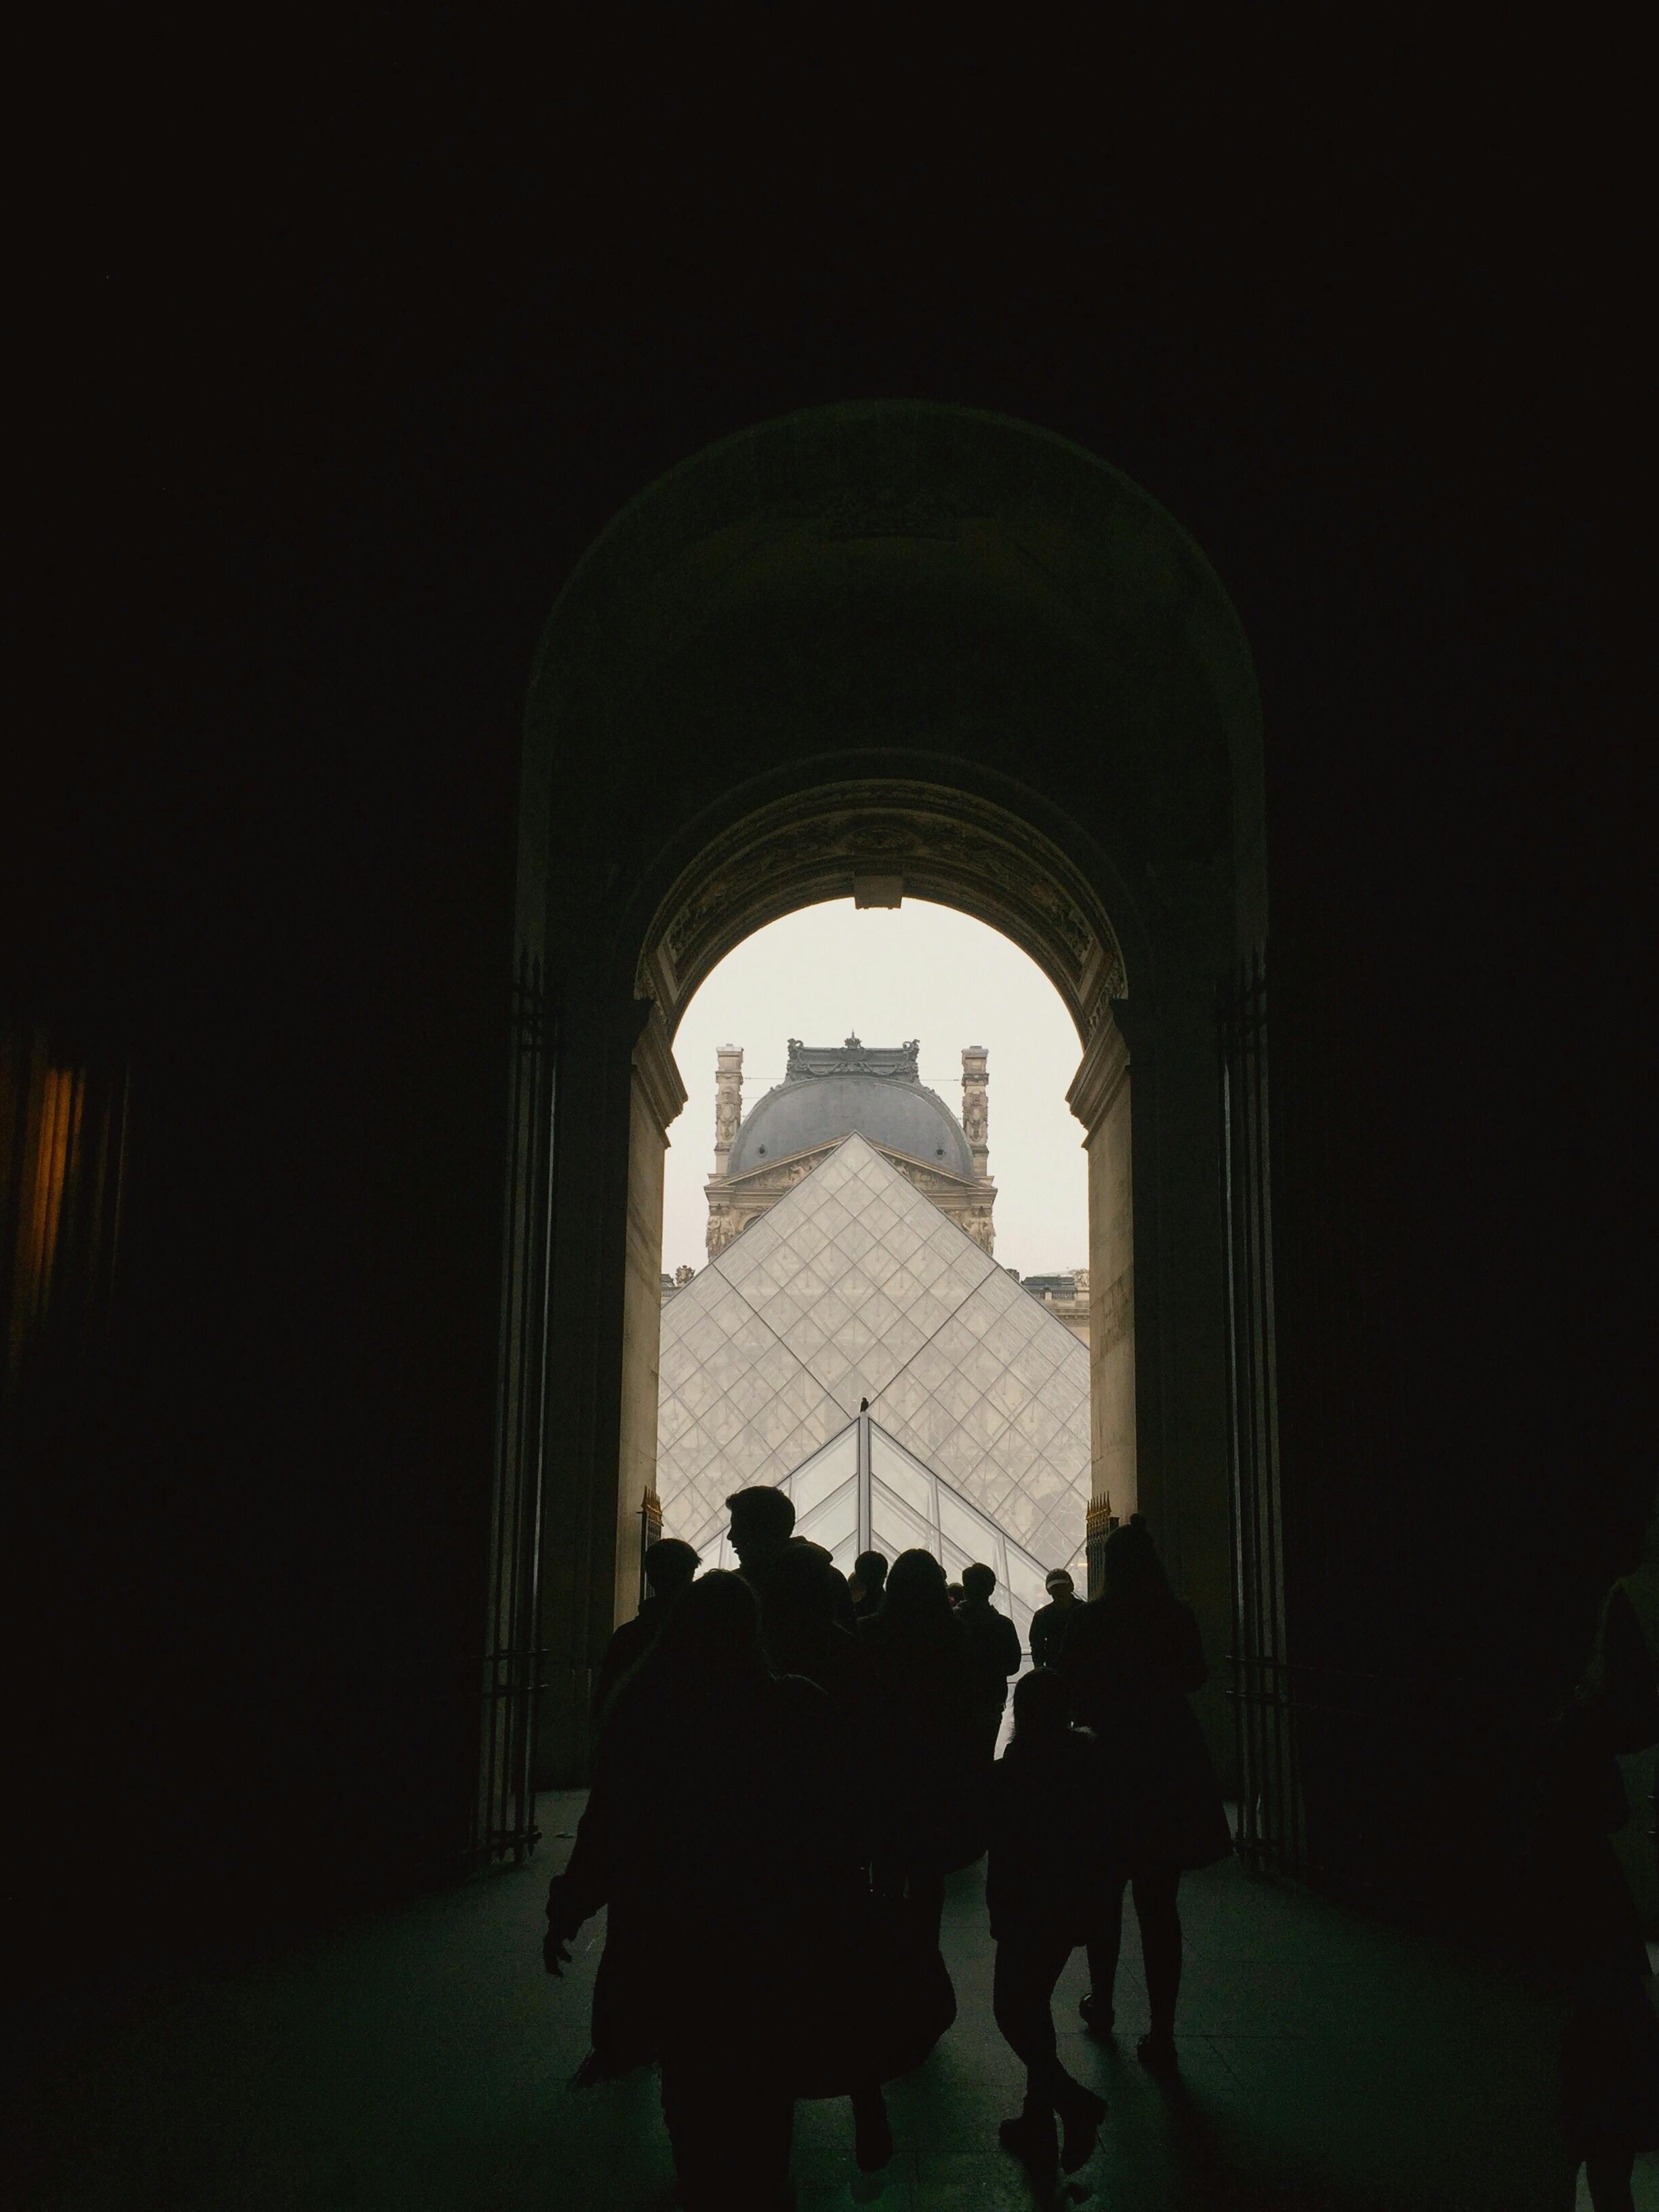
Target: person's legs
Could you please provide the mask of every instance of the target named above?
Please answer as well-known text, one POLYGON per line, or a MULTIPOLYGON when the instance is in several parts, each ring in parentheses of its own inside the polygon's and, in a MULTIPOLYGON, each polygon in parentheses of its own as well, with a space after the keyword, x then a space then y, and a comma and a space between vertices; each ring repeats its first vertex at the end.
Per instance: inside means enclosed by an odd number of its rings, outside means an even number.
POLYGON ((1046 1973, 1049 1962, 1036 1945, 1008 1937, 996 1943, 992 2009, 1000 2030, 1026 2069, 1026 2087, 1023 2113, 1001 2124, 1000 2133, 1004 2146, 1052 2176, 1059 2162, 1060 2142, 1054 2122, 1057 2061, 1056 2045, 1049 2000, 1058 1972, 1046 1973))
POLYGON ((1182 1936, 1177 1906, 1179 1869, 1161 1868, 1138 1872, 1133 1879, 1133 1893, 1140 1932, 1151 2017, 1151 2033, 1147 2040, 1163 2056, 1173 2050, 1173 2029, 1182 1971, 1182 1936))
POLYGON ((995 1954, 993 2000, 994 2016, 1005 2039, 1026 2067, 1030 2088, 1044 2094, 1052 2087, 1058 2065, 1056 2040, 1050 2002, 1053 1990, 1069 1952, 1013 1936, 998 1942, 995 1954))
POLYGON ((915 1925, 920 1937, 933 1949, 939 1947, 945 1888, 945 1876, 937 1870, 910 1869, 906 1882, 905 1893, 913 1912, 915 1925))
POLYGON ((1111 2028, 1114 2016, 1114 1989, 1121 1945, 1122 1900, 1127 1874, 1115 1870, 1105 1877, 1099 1891, 1098 1914, 1091 1929, 1086 1947, 1091 1987, 1080 2007, 1085 2020, 1099 2033, 1111 2028))
POLYGON ((1038 2164, 1051 2164, 1058 2150, 1052 2119, 1058 2113, 1066 2125, 1065 2166, 1074 2172, 1091 2152, 1106 2103, 1070 2075, 1059 2060, 1052 2010, 1052 1994, 1073 1946, 1069 1942, 1012 1939, 998 1942, 994 1978, 994 2015, 1005 2039, 1026 2067, 1027 2083, 1024 2111, 1018 2120, 1004 2124, 1004 2143, 1038 2164))
POLYGON ((662 2104, 686 2212, 727 2212, 734 2203, 772 2212, 787 2199, 793 2100, 769 2083, 756 2081, 726 2060, 665 2050, 660 2062, 662 2104))
POLYGON ((1586 2182, 1595 2212, 1634 2212, 1633 2179, 1634 2152, 1603 2153, 1585 2160, 1586 2182))
POLYGON ((890 2122, 885 2104, 884 2089, 879 2082, 869 2082, 854 2089, 851 2094, 855 2134, 855 2157, 861 2172, 875 2172, 885 2166, 892 2159, 894 2146, 890 2122))

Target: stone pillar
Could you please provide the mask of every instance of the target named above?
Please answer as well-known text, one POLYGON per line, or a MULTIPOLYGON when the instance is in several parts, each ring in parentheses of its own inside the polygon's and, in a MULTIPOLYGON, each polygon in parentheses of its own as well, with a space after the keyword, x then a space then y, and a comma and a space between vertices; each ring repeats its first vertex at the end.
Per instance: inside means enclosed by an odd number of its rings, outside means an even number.
POLYGON ((668 1127, 684 1106, 687 1094, 674 1060, 662 1014, 654 1005, 633 1051, 630 1101, 627 1252, 623 1313, 623 1397, 620 1415, 615 1622, 633 1618, 640 1601, 640 1514, 643 1500, 655 1496, 660 1329, 664 1172, 668 1127))
POLYGON ((988 1052, 983 1046, 971 1046, 962 1050, 963 1099, 963 1126, 969 1144, 975 1176, 981 1180, 988 1178, 988 1052))
POLYGON ((1128 1046, 1109 1008, 1104 1008, 1069 1091, 1066 1101, 1085 1127, 1089 1165, 1090 1252, 1088 1267, 1091 1416, 1091 1558, 1110 1523, 1127 1519, 1139 1505, 1136 1430, 1133 1231, 1128 1046))

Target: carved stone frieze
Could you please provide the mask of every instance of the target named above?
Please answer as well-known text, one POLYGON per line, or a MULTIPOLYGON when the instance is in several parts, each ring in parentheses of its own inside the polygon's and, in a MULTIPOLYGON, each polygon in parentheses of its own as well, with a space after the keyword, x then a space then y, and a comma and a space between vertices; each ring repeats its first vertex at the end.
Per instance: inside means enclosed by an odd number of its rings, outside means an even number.
POLYGON ((1044 967, 1081 1026, 1086 1027, 1101 1001, 1125 992, 1124 963, 1110 925, 1075 869, 1040 833, 988 803, 926 785, 896 781, 847 784, 778 803, 717 839, 665 901, 641 958, 636 988, 642 997, 673 994, 672 1016, 723 955, 763 923, 820 897, 852 896, 855 879, 874 873, 902 877, 907 896, 941 898, 1000 927, 1044 967))

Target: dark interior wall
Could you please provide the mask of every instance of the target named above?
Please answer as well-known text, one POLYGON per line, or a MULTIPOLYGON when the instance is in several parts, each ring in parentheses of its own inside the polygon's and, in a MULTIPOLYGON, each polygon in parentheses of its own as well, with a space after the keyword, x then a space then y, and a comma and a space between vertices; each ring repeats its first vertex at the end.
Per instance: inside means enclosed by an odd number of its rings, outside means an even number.
POLYGON ((106 1868, 112 1820, 139 1929, 325 1904, 429 1873, 456 1832, 467 1721, 455 1656, 473 1646, 490 1429, 518 721, 535 637, 564 575, 617 506, 687 453, 749 422, 822 399, 911 393, 989 407, 1064 432, 1145 484, 1198 539, 1236 601, 1259 662, 1267 732, 1277 1098, 1282 1108, 1282 1406, 1305 1632, 1319 1656, 1440 1685, 1444 1784, 1333 1821, 1366 1856, 1476 1810, 1627 1540, 1641 1480, 1617 1440, 1634 1372, 1605 1314, 1620 1254, 1621 1102, 1638 1021, 1620 890, 1632 832, 1620 732, 1585 715, 1566 657, 1583 521, 1570 339, 1544 343, 1495 268, 1473 295, 1429 258, 1409 290, 1389 267, 1343 287, 1286 246, 1197 286, 1185 257, 1115 257, 1083 240, 1043 267, 1018 229, 976 239, 972 279, 823 271, 801 240, 780 264, 578 248, 485 275, 456 230, 340 221, 245 267, 202 214, 164 255, 135 222, 86 278, 67 270, 45 356, 52 481, 39 523, 53 714, 29 755, 7 964, 15 1008, 135 1066, 132 1176, 114 1346, 17 1409, 20 1753, 42 1904, 106 1868))

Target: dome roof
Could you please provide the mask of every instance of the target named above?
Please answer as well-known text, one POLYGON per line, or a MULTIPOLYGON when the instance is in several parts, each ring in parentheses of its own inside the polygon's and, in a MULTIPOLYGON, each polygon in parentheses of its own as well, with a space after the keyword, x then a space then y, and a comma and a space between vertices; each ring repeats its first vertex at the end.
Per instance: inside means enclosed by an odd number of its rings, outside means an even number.
POLYGON ((896 1054, 850 1049, 809 1055, 792 1042, 790 1074, 763 1097, 743 1121, 732 1146, 726 1172, 732 1179, 753 1172, 771 1162, 833 1144, 855 1133, 874 1144, 970 1182, 975 1175, 970 1149, 960 1123, 941 1097, 915 1078, 913 1048, 896 1054), (891 1060, 895 1072, 873 1072, 891 1060), (874 1066, 846 1065, 860 1058, 874 1066))

